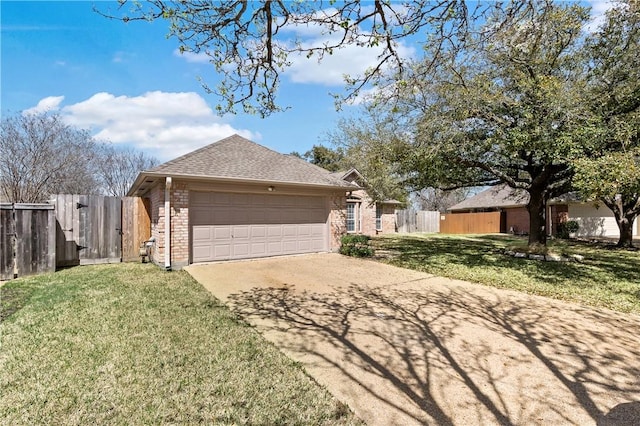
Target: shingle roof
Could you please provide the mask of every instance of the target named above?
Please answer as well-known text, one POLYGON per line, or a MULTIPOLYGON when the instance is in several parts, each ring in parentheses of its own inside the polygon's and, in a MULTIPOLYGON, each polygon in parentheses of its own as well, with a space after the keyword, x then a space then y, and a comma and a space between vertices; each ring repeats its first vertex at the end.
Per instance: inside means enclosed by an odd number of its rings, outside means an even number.
POLYGON ((529 201, 529 193, 521 189, 514 189, 505 184, 501 184, 489 188, 449 208, 450 211, 504 207, 512 207, 525 206, 529 201))
POLYGON ((160 165, 152 169, 142 172, 128 193, 133 193, 142 182, 140 178, 144 175, 149 176, 173 176, 196 177, 212 179, 261 181, 298 184, 316 186, 343 187, 348 188, 352 185, 328 171, 294 156, 281 154, 235 134, 160 165))
MULTIPOLYGON (((496 208, 521 207, 527 205, 530 197, 528 192, 522 189, 515 189, 510 187, 506 184, 500 184, 489 188, 447 209, 453 211, 496 208)), ((585 201, 575 192, 570 192, 551 199, 547 203, 552 204, 580 203, 585 201)))

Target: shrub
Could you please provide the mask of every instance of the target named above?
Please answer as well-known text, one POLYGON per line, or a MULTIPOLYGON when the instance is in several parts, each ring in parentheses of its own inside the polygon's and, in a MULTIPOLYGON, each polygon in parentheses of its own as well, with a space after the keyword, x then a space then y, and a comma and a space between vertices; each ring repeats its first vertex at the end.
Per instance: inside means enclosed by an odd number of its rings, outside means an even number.
POLYGON ((375 251, 369 246, 370 237, 366 235, 354 234, 348 234, 341 237, 341 246, 339 252, 344 255, 356 257, 371 257, 375 251))
POLYGON ((558 226, 558 232, 557 234, 559 238, 566 239, 570 238, 570 234, 577 232, 580 226, 578 222, 574 220, 568 220, 570 221, 559 223, 558 226))

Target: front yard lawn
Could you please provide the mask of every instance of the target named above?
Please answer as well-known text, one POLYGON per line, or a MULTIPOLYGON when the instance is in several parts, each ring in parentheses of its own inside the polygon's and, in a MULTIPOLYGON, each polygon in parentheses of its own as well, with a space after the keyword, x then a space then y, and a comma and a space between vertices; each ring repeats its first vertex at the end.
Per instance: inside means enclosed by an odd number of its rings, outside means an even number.
POLYGON ((387 253, 383 260, 397 266, 418 270, 437 275, 535 294, 619 311, 640 313, 640 251, 619 250, 599 244, 560 240, 551 240, 548 245, 551 252, 584 255, 583 263, 547 262, 515 258, 502 254, 506 247, 526 245, 526 239, 508 235, 467 235, 415 234, 386 236, 374 239, 374 246, 378 252, 387 253))
POLYGON ((35 424, 344 424, 359 423, 347 407, 338 402, 314 381, 295 363, 279 352, 252 328, 241 321, 184 272, 167 273, 151 265, 122 264, 78 267, 54 273, 11 281, 0 288, 1 315, 0 320, 0 425, 35 424))

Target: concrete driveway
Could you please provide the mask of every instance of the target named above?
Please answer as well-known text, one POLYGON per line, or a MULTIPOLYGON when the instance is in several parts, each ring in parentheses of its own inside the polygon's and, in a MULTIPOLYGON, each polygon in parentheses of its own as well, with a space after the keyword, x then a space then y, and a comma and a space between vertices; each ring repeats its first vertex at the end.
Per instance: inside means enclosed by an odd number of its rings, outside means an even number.
POLYGON ((303 364, 307 372, 370 425, 453 424, 461 425, 482 424, 556 425, 561 424, 640 425, 640 317, 584 307, 429 275, 371 261, 349 258, 336 254, 317 254, 250 261, 190 266, 187 271, 218 298, 227 303, 287 355, 303 364))

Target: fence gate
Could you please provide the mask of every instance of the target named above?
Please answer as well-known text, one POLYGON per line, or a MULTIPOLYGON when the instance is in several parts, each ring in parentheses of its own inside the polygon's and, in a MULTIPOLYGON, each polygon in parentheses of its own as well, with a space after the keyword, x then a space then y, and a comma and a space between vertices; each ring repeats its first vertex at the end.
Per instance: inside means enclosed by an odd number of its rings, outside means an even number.
POLYGON ((90 195, 63 194, 55 196, 57 227, 56 248, 57 266, 66 266, 102 263, 116 263, 122 261, 122 202, 120 197, 96 196, 90 195))

